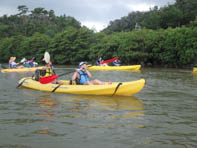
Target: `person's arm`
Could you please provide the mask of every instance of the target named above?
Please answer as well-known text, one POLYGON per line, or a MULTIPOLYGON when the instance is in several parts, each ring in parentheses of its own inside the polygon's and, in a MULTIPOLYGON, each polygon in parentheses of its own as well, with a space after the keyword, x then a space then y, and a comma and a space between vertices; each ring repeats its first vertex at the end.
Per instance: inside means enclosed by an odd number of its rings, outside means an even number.
POLYGON ((78 73, 78 69, 77 68, 72 77, 72 81, 75 81, 77 77, 78 73))
POLYGON ((91 74, 87 69, 86 72, 89 78, 93 77, 92 76, 91 74))

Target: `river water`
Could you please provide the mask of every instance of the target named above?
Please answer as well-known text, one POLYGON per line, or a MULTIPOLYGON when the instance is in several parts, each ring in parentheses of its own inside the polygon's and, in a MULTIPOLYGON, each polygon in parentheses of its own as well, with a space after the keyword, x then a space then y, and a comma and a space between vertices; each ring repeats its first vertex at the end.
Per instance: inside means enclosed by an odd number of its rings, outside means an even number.
MULTIPOLYGON (((99 148, 103 147, 108 148, 167 148, 197 148, 197 75, 191 74, 192 70, 170 69, 142 68, 141 72, 123 71, 92 71, 93 77, 105 81, 127 81, 136 80, 142 78, 146 79, 146 84, 142 91, 134 96, 130 97, 83 96, 77 95, 58 94, 38 91, 21 88, 19 89, 16 88, 18 80, 25 76, 31 76, 33 73, 0 73, 0 148, 56 148, 99 148)), ((60 69, 55 70, 59 74, 69 71, 74 69, 60 69)), ((70 79, 72 74, 61 77, 63 79, 70 79)))

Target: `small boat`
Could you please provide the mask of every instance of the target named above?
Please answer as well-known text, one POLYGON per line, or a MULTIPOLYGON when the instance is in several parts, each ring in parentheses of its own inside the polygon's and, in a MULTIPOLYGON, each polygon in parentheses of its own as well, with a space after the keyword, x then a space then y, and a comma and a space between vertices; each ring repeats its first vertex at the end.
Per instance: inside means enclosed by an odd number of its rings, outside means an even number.
POLYGON ((194 67, 193 69, 193 73, 196 74, 197 74, 197 68, 194 67))
POLYGON ((138 80, 134 81, 126 82, 110 82, 112 83, 105 82, 105 84, 103 85, 76 85, 74 82, 71 86, 69 80, 60 80, 65 83, 64 84, 64 85, 48 83, 49 84, 41 84, 40 82, 33 79, 31 78, 33 77, 25 77, 20 80, 18 86, 26 87, 27 88, 36 90, 61 93, 72 94, 90 95, 94 95, 119 96, 131 96, 141 91, 145 84, 145 80, 143 79, 138 80))
POLYGON ((12 68, 8 69, 10 68, 6 69, 1 69, 1 73, 2 71, 3 73, 6 72, 33 72, 38 69, 42 69, 44 67, 42 66, 38 67, 34 67, 28 68, 12 68))
POLYGON ((90 66, 89 65, 88 70, 140 70, 141 66, 142 65, 130 65, 128 66, 90 66))

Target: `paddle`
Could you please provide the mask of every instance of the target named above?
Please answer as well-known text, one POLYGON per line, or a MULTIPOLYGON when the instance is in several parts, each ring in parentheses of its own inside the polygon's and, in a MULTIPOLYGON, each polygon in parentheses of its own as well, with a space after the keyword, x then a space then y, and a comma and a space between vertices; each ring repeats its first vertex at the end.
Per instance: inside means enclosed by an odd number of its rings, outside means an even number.
MULTIPOLYGON (((71 72, 67 72, 59 75, 55 75, 43 77, 39 79, 39 81, 41 84, 45 84, 49 83, 53 81, 59 77, 67 74, 73 73, 75 71, 69 71, 71 72)), ((109 63, 114 61, 118 59, 118 57, 115 57, 115 58, 101 62, 104 63, 109 63)), ((93 66, 88 66, 91 67, 93 66)))
POLYGON ((19 63, 24 63, 26 60, 26 58, 24 58, 18 63, 21 64, 19 63))
POLYGON ((109 63, 114 61, 118 59, 118 57, 115 57, 115 58, 104 61, 99 64, 102 64, 109 63))
POLYGON ((47 63, 51 62, 50 61, 50 56, 48 52, 45 52, 44 55, 44 61, 47 63))
POLYGON ((59 75, 55 75, 43 77, 39 79, 39 82, 42 84, 46 84, 51 82, 57 79, 57 78, 67 74, 73 73, 75 71, 71 71, 69 72, 63 73, 59 75))

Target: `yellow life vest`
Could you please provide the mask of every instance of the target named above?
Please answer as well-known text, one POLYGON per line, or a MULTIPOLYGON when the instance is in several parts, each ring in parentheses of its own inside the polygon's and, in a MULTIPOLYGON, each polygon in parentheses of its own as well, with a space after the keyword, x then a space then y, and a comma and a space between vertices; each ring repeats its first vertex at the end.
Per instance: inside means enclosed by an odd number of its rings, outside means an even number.
POLYGON ((40 72, 39 77, 40 78, 48 76, 50 76, 54 75, 54 73, 52 69, 50 68, 47 69, 43 71, 45 72, 40 72))

